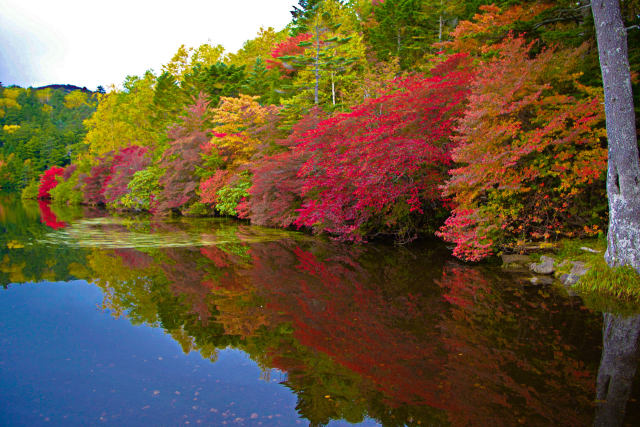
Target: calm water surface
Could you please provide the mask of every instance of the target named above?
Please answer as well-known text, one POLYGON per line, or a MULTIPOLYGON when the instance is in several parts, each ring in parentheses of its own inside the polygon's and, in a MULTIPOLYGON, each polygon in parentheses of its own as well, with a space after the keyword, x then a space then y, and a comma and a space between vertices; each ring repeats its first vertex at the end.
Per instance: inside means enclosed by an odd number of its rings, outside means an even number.
POLYGON ((471 266, 456 261, 435 241, 403 248, 381 245, 351 246, 294 233, 259 228, 221 219, 186 219, 167 221, 142 217, 115 217, 97 210, 61 208, 0 197, 0 341, 0 425, 314 425, 457 426, 640 425, 640 389, 633 379, 639 358, 633 337, 640 331, 640 317, 632 313, 605 314, 584 306, 581 299, 557 287, 539 288, 524 285, 526 276, 503 272, 499 267, 471 266))

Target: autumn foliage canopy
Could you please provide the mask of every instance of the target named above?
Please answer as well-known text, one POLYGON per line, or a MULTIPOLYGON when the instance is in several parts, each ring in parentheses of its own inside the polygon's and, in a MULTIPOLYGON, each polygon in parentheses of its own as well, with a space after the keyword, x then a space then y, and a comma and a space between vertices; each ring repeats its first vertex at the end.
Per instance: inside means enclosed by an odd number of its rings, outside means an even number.
POLYGON ((458 118, 462 113, 469 86, 473 76, 468 59, 465 55, 454 55, 433 68, 430 78, 419 74, 395 80, 391 89, 385 94, 355 108, 352 112, 340 114, 324 121, 301 138, 296 149, 308 152, 311 156, 298 173, 303 179, 302 192, 306 199, 301 208, 296 224, 326 231, 349 240, 360 240, 372 231, 366 229, 373 220, 377 228, 388 229, 403 233, 412 233, 409 217, 414 213, 423 215, 438 208, 440 196, 439 186, 443 184, 447 168, 451 162, 449 137, 458 118))
MULTIPOLYGON (((543 18, 558 11, 549 3, 531 2, 509 7, 448 2, 433 13, 424 2, 386 1, 362 2, 301 2, 289 32, 263 31, 223 64, 219 49, 180 50, 160 77, 128 78, 122 91, 103 95, 86 140, 89 147, 66 171, 53 195, 75 192, 70 200, 117 209, 147 210, 154 214, 222 215, 246 219, 254 224, 326 233, 342 241, 362 242, 382 235, 403 243, 421 235, 434 234, 454 245, 453 255, 474 262, 500 252, 519 252, 527 242, 596 235, 608 220, 604 178, 607 161, 602 90, 593 83, 598 78, 586 64, 594 54, 588 43, 557 43, 559 33, 547 37, 556 21, 543 18)), ((64 169, 53 166, 41 176, 38 198, 47 199, 64 169)))

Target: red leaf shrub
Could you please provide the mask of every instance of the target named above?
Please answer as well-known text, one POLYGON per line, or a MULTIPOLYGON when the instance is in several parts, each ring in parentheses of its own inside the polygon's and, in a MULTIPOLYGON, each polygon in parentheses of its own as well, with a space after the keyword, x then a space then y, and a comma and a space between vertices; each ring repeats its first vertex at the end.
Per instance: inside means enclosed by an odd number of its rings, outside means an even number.
POLYGON ((153 210, 160 213, 181 208, 191 203, 197 199, 196 190, 199 186, 199 179, 196 173, 197 169, 202 166, 203 160, 201 155, 205 146, 210 141, 205 130, 207 119, 207 111, 209 103, 205 100, 205 96, 201 94, 194 104, 188 107, 186 116, 182 117, 183 123, 175 126, 168 132, 169 146, 162 155, 159 165, 165 171, 159 180, 161 189, 153 203, 153 210))
POLYGON ((202 203, 211 204, 215 204, 218 198, 217 193, 220 189, 227 185, 232 175, 231 171, 224 169, 217 169, 211 177, 201 182, 199 186, 200 194, 200 199, 202 203))
POLYGON ((77 165, 75 164, 71 164, 64 168, 64 171, 62 177, 64 181, 68 181, 69 179, 77 169, 77 165))
POLYGON ((40 185, 38 191, 38 199, 51 199, 50 191, 57 186, 58 182, 56 177, 64 174, 64 169, 57 166, 53 166, 44 172, 40 180, 40 185))
POLYGON ((465 260, 478 261, 499 248, 515 249, 518 240, 529 241, 596 233, 606 222, 606 198, 604 182, 608 153, 604 141, 604 113, 599 89, 585 87, 577 81, 578 74, 572 74, 581 58, 583 49, 547 50, 533 57, 531 46, 521 38, 509 37, 494 47, 498 55, 481 66, 473 86, 467 110, 458 127, 457 144, 451 155, 459 167, 451 171, 451 177, 444 188, 444 195, 452 199, 454 210, 438 234, 444 239, 455 244, 454 255, 465 260))
POLYGON ((253 186, 248 190, 250 198, 241 203, 237 209, 241 218, 249 218, 254 225, 290 227, 298 216, 297 209, 301 207, 303 179, 298 176, 298 172, 302 166, 310 157, 309 153, 295 146, 305 133, 314 128, 324 119, 325 115, 319 108, 316 107, 293 127, 292 132, 289 137, 278 142, 279 146, 285 147, 285 151, 259 159, 252 169, 253 175, 253 186))
POLYGON ((423 221, 425 208, 434 213, 439 207, 439 186, 444 183, 447 167, 451 163, 449 139, 468 93, 468 87, 472 79, 469 59, 464 55, 453 55, 437 65, 429 78, 419 74, 392 82, 393 87, 384 95, 359 106, 349 113, 344 113, 324 121, 300 139, 298 148, 312 154, 298 173, 303 180, 302 194, 306 197, 295 225, 311 227, 317 231, 325 230, 347 240, 361 240, 369 234, 382 230, 402 238, 411 237, 421 225, 415 226, 414 221, 423 221))
POLYGON ((83 193, 84 202, 90 205, 103 205, 107 203, 104 195, 105 190, 111 179, 111 169, 113 161, 113 152, 109 152, 98 159, 98 164, 92 167, 88 175, 83 175, 78 179, 83 185, 82 189, 83 193))
POLYGON ((110 171, 110 179, 105 184, 104 194, 105 202, 110 203, 115 203, 123 196, 129 193, 128 185, 132 178, 135 172, 145 169, 151 162, 147 147, 134 146, 122 148, 114 155, 110 171))

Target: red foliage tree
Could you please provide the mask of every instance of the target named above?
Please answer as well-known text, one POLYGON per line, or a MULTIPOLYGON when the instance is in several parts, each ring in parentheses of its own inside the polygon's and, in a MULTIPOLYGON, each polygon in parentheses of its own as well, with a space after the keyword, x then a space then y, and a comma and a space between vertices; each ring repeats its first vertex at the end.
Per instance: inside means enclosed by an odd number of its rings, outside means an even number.
POLYGON ((159 166, 165 170, 164 175, 158 180, 161 187, 152 207, 155 212, 166 212, 184 207, 197 199, 196 191, 199 186, 199 179, 196 172, 203 165, 202 153, 209 140, 205 129, 207 121, 207 111, 209 103, 205 100, 205 96, 201 94, 193 105, 189 106, 185 116, 181 117, 183 121, 182 124, 174 126, 169 132, 169 148, 163 153, 159 166))
POLYGON ((603 224, 606 207, 603 180, 608 155, 603 142, 604 137, 602 99, 598 89, 585 87, 577 81, 578 74, 572 74, 581 55, 581 49, 559 51, 547 50, 533 57, 530 45, 520 37, 509 37, 493 47, 498 54, 480 67, 478 76, 474 82, 467 110, 457 129, 456 147, 451 154, 459 167, 451 171, 451 179, 446 183, 444 195, 453 199, 455 209, 438 235, 455 244, 454 255, 467 260, 476 261, 485 257, 497 248, 514 248, 519 240, 537 240, 596 233, 603 224))
POLYGON ((84 202, 90 205, 104 205, 106 201, 104 194, 105 190, 111 179, 111 168, 113 160, 113 152, 110 152, 98 159, 97 165, 93 166, 89 174, 80 176, 79 179, 82 184, 84 202))
POLYGON ((65 181, 69 180, 69 179, 77 169, 77 165, 75 164, 71 164, 64 168, 64 172, 62 176, 63 180, 65 181))
POLYGON ((449 139, 468 93, 468 87, 473 77, 467 56, 454 54, 433 68, 431 77, 417 75, 392 81, 393 88, 384 95, 357 107, 352 112, 342 114, 324 121, 299 140, 299 148, 312 154, 300 171, 303 181, 303 193, 307 198, 302 207, 296 224, 330 232, 348 240, 360 240, 368 234, 367 226, 377 222, 373 228, 399 234, 416 232, 411 223, 416 217, 413 212, 422 214, 427 206, 435 210, 439 205, 439 187, 444 181, 447 168, 451 161, 449 139))
POLYGON ((296 36, 291 37, 279 44, 272 50, 271 55, 274 59, 266 61, 268 69, 279 69, 283 74, 283 76, 289 76, 297 70, 293 66, 282 61, 280 58, 288 56, 294 56, 302 54, 306 48, 298 44, 305 42, 312 38, 312 34, 308 33, 302 33, 296 36))
POLYGON ((289 137, 277 142, 285 151, 259 159, 252 169, 253 175, 253 185, 248 191, 251 197, 239 205, 238 210, 241 217, 250 219, 254 225, 290 227, 298 216, 297 209, 301 208, 303 179, 298 176, 298 172, 304 163, 309 160, 310 153, 301 149, 297 149, 296 145, 305 133, 313 129, 324 119, 325 115, 319 108, 315 107, 295 125, 289 137))
POLYGON ((148 147, 133 146, 122 148, 114 155, 110 171, 110 178, 104 190, 104 198, 107 203, 113 203, 129 192, 127 185, 131 180, 134 173, 147 167, 150 163, 151 159, 148 153, 148 147))
POLYGON ((53 166, 44 172, 40 180, 40 185, 38 191, 38 199, 51 199, 50 191, 57 186, 58 182, 56 177, 64 174, 64 169, 57 166, 53 166))

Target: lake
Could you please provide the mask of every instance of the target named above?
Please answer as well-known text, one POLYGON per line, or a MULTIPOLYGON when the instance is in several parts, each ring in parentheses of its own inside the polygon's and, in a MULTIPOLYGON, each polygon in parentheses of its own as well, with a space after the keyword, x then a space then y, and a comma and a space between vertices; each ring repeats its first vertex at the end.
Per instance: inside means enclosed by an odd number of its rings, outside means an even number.
POLYGON ((2 196, 0 206, 0 424, 9 426, 70 425, 253 425, 516 426, 640 425, 640 385, 633 380, 638 361, 637 336, 640 326, 638 315, 599 312, 559 286, 541 287, 527 284, 528 273, 504 272, 499 266, 466 264, 455 260, 439 241, 426 241, 402 247, 382 244, 350 245, 294 232, 261 228, 221 218, 161 219, 145 216, 115 216, 99 209, 59 207, 2 196))

